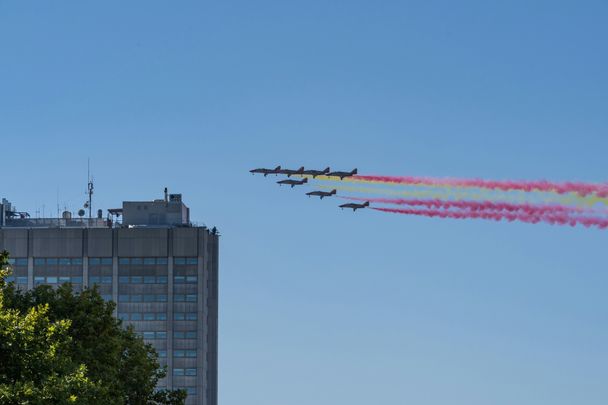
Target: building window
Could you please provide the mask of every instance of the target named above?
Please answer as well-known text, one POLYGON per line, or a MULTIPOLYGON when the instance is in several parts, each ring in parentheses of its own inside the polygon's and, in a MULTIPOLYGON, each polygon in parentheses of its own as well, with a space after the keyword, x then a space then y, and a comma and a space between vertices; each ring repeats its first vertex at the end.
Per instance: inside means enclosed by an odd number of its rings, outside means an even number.
POLYGON ((174 302, 185 302, 185 295, 183 294, 174 294, 174 302))
POLYGON ((144 321, 152 321, 156 319, 155 313, 144 313, 143 316, 144 321))
POLYGON ((111 301, 112 299, 112 295, 108 294, 102 294, 101 296, 103 300, 107 302, 107 301, 111 301))
POLYGON ((119 264, 122 265, 129 265, 130 263, 130 259, 128 258, 119 258, 119 264))
POLYGON ((144 276, 143 281, 146 284, 152 284, 156 283, 156 277, 152 276, 144 276))
POLYGON ((186 302, 197 302, 197 295, 193 294, 190 294, 186 295, 186 302))
POLYGON ((28 259, 26 258, 15 258, 14 261, 14 265, 17 266, 27 266, 28 264, 28 259))
POLYGON ((143 263, 143 259, 141 258, 131 258, 130 261, 131 263, 129 264, 134 265, 142 265, 143 263))
POLYGON ((158 276, 157 279, 157 283, 160 284, 167 284, 168 277, 166 276, 158 276))
POLYGON ((112 282, 112 276, 104 276, 102 277, 101 278, 101 283, 104 284, 111 284, 112 282))
POLYGON ((17 284, 27 284, 28 280, 27 281, 27 276, 23 276, 21 277, 17 276, 16 279, 17 284))
POLYGON ((186 259, 182 257, 175 257, 174 260, 174 264, 177 265, 185 265, 186 263, 186 259))
POLYGON ((157 313, 157 320, 162 321, 167 320, 167 314, 163 312, 159 313, 157 313))
POLYGON ((184 357, 185 357, 185 351, 183 350, 174 350, 173 355, 173 356, 177 358, 184 357))
MULTIPOLYGON (((58 259, 58 264, 62 266, 72 265, 71 264, 71 260, 68 258, 62 258, 58 259)), ((49 262, 50 258, 49 260, 48 258, 47 263, 50 264, 49 262)))
POLYGON ((139 276, 132 276, 130 282, 134 284, 142 284, 143 280, 143 277, 139 276))
POLYGON ((142 314, 140 313, 131 313, 130 319, 133 321, 141 321, 142 319, 142 314))
POLYGON ((146 265, 155 265, 156 263, 156 258, 144 258, 143 260, 143 264, 146 265))
POLYGON ((129 318, 129 314, 127 313, 118 313, 118 318, 124 321, 128 320, 129 318))
POLYGON ((58 264, 58 259, 54 258, 47 258, 46 260, 46 264, 50 266, 52 265, 54 266, 58 264))
POLYGON ((165 257, 161 258, 157 258, 157 264, 160 265, 167 265, 168 263, 168 262, 167 258, 163 258, 165 257))
POLYGON ((197 375, 197 371, 196 368, 186 368, 185 371, 185 375, 188 376, 195 376, 197 375))
POLYGON ((99 258, 89 258, 89 266, 101 265, 101 259, 99 258))
POLYGON ((35 258, 34 261, 34 265, 39 266, 47 265, 46 264, 46 260, 43 258, 35 258))
POLYGON ((177 284, 191 283, 195 283, 198 281, 198 277, 196 276, 174 276, 174 282, 177 284))
POLYGON ((187 258, 186 260, 186 264, 189 265, 197 265, 198 263, 198 259, 196 258, 187 258))
POLYGON ((167 351, 165 350, 159 350, 158 352, 157 350, 159 358, 166 358, 167 356, 167 351))
POLYGON ((97 276, 90 276, 89 279, 89 284, 93 285, 94 284, 100 284, 101 282, 101 277, 97 276))
POLYGON ((118 296, 118 301, 121 302, 129 302, 130 300, 130 296, 128 295, 124 295, 122 294, 118 296))
POLYGON ((113 259, 110 257, 106 257, 108 258, 101 258, 101 265, 112 265, 113 263, 113 259))
POLYGON ((176 376, 184 376, 185 374, 185 369, 181 368, 174 368, 173 371, 173 375, 176 376))

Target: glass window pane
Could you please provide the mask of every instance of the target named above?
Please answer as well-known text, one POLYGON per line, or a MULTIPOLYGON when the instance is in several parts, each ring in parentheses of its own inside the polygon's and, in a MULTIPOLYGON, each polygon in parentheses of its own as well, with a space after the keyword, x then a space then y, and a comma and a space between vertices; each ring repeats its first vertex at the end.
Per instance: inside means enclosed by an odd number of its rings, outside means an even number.
POLYGON ((119 283, 124 284, 128 284, 129 282, 129 277, 125 276, 120 276, 119 279, 119 283))
POLYGON ((129 302, 129 300, 130 296, 128 295, 124 295, 122 294, 118 296, 118 301, 121 302, 129 302))
MULTIPOLYGON (((71 260, 68 258, 62 258, 58 259, 58 264, 61 265, 69 265, 71 264, 71 260)), ((52 264, 48 261, 52 259, 47 259, 47 264, 52 264)))
POLYGON ((99 265, 101 264, 101 262, 100 258, 89 258, 89 264, 90 266, 99 265))
POLYGON ((157 295, 157 301, 160 302, 167 302, 167 295, 161 294, 159 295, 157 295))
POLYGON ((156 277, 152 276, 144 276, 143 280, 145 284, 154 284, 156 281, 156 277))
POLYGON ((197 276, 187 276, 186 278, 186 282, 189 283, 196 283, 197 281, 197 276))
POLYGON ((101 277, 101 280, 102 284, 111 284, 112 282, 112 276, 103 276, 105 277, 101 277))
POLYGON ((79 284, 82 283, 82 277, 80 276, 74 276, 76 277, 71 277, 71 282, 75 284, 79 284))
POLYGON ((174 320, 184 320, 184 315, 186 315, 182 312, 175 312, 174 315, 174 320))
POLYGON ((83 263, 82 258, 72 258, 71 260, 71 264, 77 266, 82 265, 83 263))
POLYGON ((154 339, 155 337, 155 332, 143 332, 143 338, 146 339, 154 339))
POLYGON ((27 276, 22 276, 24 277, 17 277, 16 279, 18 284, 27 284, 28 280, 27 281, 27 276))
POLYGON ((162 321, 167 319, 167 314, 163 312, 161 312, 156 314, 156 319, 162 321))
POLYGON ((166 358, 167 356, 167 351, 165 350, 159 350, 158 352, 159 358, 166 358))
POLYGON ((163 257, 164 258, 157 258, 156 261, 157 259, 157 264, 160 265, 164 265, 168 264, 168 262, 167 258, 163 257))
POLYGON ((101 264, 104 265, 110 265, 114 264, 112 262, 112 258, 101 258, 101 264))
POLYGON ((140 321, 142 318, 142 314, 140 313, 131 313, 130 319, 133 321, 140 321))
POLYGON ((128 258, 119 258, 119 264, 122 265, 129 265, 130 263, 130 259, 128 258))
POLYGON ((155 313, 144 313, 143 316, 144 320, 148 321, 152 321, 156 319, 155 317, 155 313))
POLYGON ((185 375, 188 376, 195 376, 197 375, 196 370, 195 368, 187 368, 189 369, 185 369, 185 375))
POLYGON ((168 280, 167 276, 158 276, 157 279, 157 283, 162 284, 166 284, 168 280))
POLYGON ((60 276, 62 277, 58 277, 58 281, 59 283, 63 283, 70 282, 71 280, 71 278, 67 276, 60 276))
POLYGON ((198 259, 196 258, 187 258, 186 261, 187 264, 190 265, 194 265, 198 264, 198 259))
POLYGON ((137 284, 141 284, 142 282, 142 277, 140 276, 132 276, 131 279, 131 283, 137 284))
POLYGON ((174 276, 174 281, 176 284, 180 284, 185 283, 185 276, 174 276))
POLYGON ((186 259, 182 257, 178 257, 174 258, 174 264, 177 265, 185 265, 186 263, 186 259))
POLYGON ((184 302, 185 300, 185 295, 181 294, 175 294, 174 297, 174 301, 177 302, 184 302))
POLYGON ((15 261, 15 265, 18 266, 27 266, 28 262, 27 258, 16 258, 15 261))
POLYGON ((47 277, 47 283, 57 283, 57 277, 47 277))
POLYGON ((184 357, 185 355, 185 351, 183 350, 174 350, 174 357, 184 357))
POLYGON ((144 258, 143 264, 146 265, 155 265, 156 263, 156 258, 144 258))
POLYGON ((186 319, 189 320, 197 320, 197 313, 195 312, 191 312, 193 313, 187 313, 186 315, 186 319))
POLYGON ((35 258, 34 260, 34 264, 37 265, 41 265, 41 266, 46 264, 46 260, 43 258, 35 258))
POLYGON ((197 296, 192 294, 188 294, 187 296, 186 294, 186 301, 189 302, 196 302, 197 300, 197 296))
POLYGON ((143 301, 146 302, 155 302, 156 298, 154 294, 145 294, 143 297, 143 301))
POLYGON ((89 279, 89 284, 99 284, 101 280, 102 279, 98 276, 90 276, 89 279))
POLYGON ((167 337, 167 333, 165 332, 156 332, 156 338, 159 339, 166 339, 167 337))
POLYGON ((195 358, 197 354, 196 351, 197 350, 186 350, 186 357, 193 358, 195 358))
POLYGON ((185 370, 181 368, 174 368, 173 371, 173 375, 176 376, 184 376, 185 374, 185 370))
POLYGON ((141 265, 143 263, 143 259, 141 258, 131 258, 131 265, 141 265))
POLYGON ((130 302, 142 302, 142 295, 136 294, 132 295, 131 294, 130 302))
POLYGON ((129 319, 129 317, 128 313, 118 313, 118 318, 124 321, 129 319))
POLYGON ((58 263, 58 259, 56 258, 47 258, 46 260, 46 264, 49 265, 57 265, 58 263))

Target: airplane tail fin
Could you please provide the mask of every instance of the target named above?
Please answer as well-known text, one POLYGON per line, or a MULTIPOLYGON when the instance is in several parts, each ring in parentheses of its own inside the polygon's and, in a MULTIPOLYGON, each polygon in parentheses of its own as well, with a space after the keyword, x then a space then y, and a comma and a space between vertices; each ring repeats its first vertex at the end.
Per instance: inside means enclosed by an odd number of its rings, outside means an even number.
POLYGON ((363 205, 363 206, 368 207, 370 204, 369 200, 368 202, 367 200, 363 205))
POLYGON ((303 181, 303 183, 308 183, 308 178, 304 178, 303 181))
POLYGON ((281 170, 281 166, 280 165, 278 166, 274 169, 276 171, 281 170))
POLYGON ((330 171, 330 167, 326 167, 323 171, 323 173, 329 173, 330 171))
POLYGON ((352 170, 351 174, 356 175, 358 172, 357 168, 353 169, 355 170, 352 170))
POLYGON ((304 166, 303 166, 299 168, 298 171, 299 172, 303 172, 304 170, 304 166))
POLYGON ((335 190, 334 188, 330 193, 330 194, 335 195, 337 192, 336 188, 335 190))

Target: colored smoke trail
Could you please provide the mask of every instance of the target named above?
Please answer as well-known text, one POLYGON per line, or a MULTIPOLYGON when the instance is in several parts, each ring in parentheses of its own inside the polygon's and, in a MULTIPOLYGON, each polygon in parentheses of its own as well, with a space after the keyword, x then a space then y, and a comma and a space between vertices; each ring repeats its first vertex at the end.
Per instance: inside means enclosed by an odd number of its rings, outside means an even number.
POLYGON ((567 182, 561 183, 545 181, 501 181, 474 179, 447 179, 405 176, 406 177, 388 176, 373 176, 357 175, 351 177, 345 178, 345 181, 367 183, 385 183, 420 186, 443 186, 477 188, 505 191, 521 191, 530 192, 534 191, 549 192, 560 194, 575 193, 581 196, 595 195, 604 198, 608 197, 608 185, 577 182, 567 182))
POLYGON ((374 207, 370 207, 371 209, 384 212, 430 217, 461 219, 482 219, 498 221, 506 220, 510 222, 517 221, 536 224, 542 222, 551 224, 566 225, 574 226, 580 224, 586 227, 590 227, 594 226, 603 229, 608 228, 608 219, 589 217, 572 217, 565 213, 543 214, 533 214, 513 212, 500 212, 492 211, 488 212, 482 211, 454 211, 431 209, 407 209, 374 207))
POLYGON ((562 195, 547 193, 533 193, 513 192, 509 193, 475 189, 463 189, 446 187, 429 190, 402 189, 352 186, 347 186, 338 184, 332 185, 327 185, 322 184, 315 186, 321 189, 326 190, 336 189, 340 191, 344 191, 365 194, 399 196, 415 198, 467 200, 482 200, 501 201, 517 203, 521 203, 533 200, 536 202, 553 203, 565 205, 570 205, 582 207, 590 207, 596 204, 605 202, 595 197, 582 197, 572 194, 566 195, 562 195))
POLYGON ((608 214, 608 211, 598 211, 575 207, 553 204, 537 204, 523 203, 517 204, 500 202, 484 201, 458 201, 434 199, 429 200, 407 199, 367 198, 338 196, 342 199, 360 201, 369 201, 373 203, 415 206, 423 206, 430 209, 457 209, 473 211, 490 211, 523 212, 532 215, 540 215, 557 213, 562 214, 608 214))

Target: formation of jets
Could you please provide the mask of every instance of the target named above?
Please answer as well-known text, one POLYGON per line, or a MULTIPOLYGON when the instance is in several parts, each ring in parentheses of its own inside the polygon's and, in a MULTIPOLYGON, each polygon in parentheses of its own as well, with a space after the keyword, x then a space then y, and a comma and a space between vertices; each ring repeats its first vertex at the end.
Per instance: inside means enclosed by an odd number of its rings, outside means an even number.
MULTIPOLYGON (((290 178, 292 175, 305 176, 312 176, 313 179, 319 176, 335 177, 344 180, 344 178, 353 176, 357 174, 357 170, 356 168, 351 171, 331 171, 329 166, 322 170, 316 170, 312 169, 306 170, 303 166, 295 170, 289 169, 284 169, 279 165, 273 169, 263 168, 258 168, 250 170, 251 175, 262 174, 266 177, 270 174, 278 175, 281 174, 286 175, 288 179, 277 181, 280 186, 287 185, 293 188, 308 183, 308 178, 306 177, 300 180, 295 180, 290 178)), ((307 196, 312 197, 310 196, 320 197, 321 200, 326 197, 330 197, 337 194, 337 190, 334 189, 328 192, 324 191, 314 191, 306 193, 307 196)), ((351 203, 343 204, 339 206, 342 209, 346 208, 353 209, 353 213, 358 209, 363 209, 369 206, 369 201, 361 204, 355 203, 351 203)))

